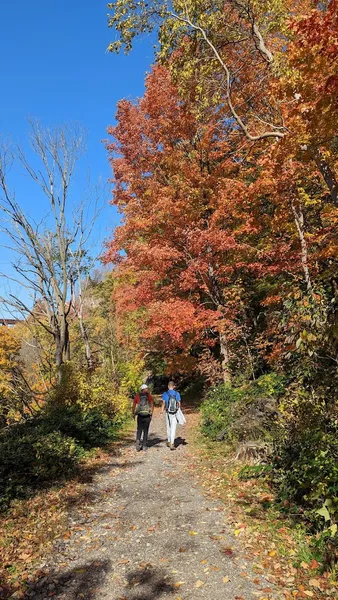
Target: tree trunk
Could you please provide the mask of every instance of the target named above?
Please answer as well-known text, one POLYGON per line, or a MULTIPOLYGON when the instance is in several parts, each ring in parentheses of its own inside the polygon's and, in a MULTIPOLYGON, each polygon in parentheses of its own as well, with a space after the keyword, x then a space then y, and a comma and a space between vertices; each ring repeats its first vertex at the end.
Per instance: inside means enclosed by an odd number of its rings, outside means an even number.
POLYGON ((90 346, 88 333, 84 322, 83 321, 82 316, 83 315, 79 316, 80 329, 82 337, 84 342, 85 350, 85 358, 86 356, 87 366, 88 370, 91 370, 93 366, 91 349, 90 346))
POLYGON ((65 322, 65 342, 64 349, 65 359, 66 361, 70 361, 71 359, 70 346, 69 327, 67 322, 65 322))
POLYGON ((229 352, 228 347, 228 343, 225 333, 220 333, 219 339, 220 343, 221 359, 221 364, 222 372, 224 383, 231 383, 231 373, 229 364, 230 360, 229 352))
POLYGON ((61 326, 60 327, 57 325, 54 333, 55 347, 55 361, 57 373, 57 383, 60 385, 62 381, 63 371, 62 367, 63 367, 64 362, 70 360, 70 347, 69 332, 67 320, 66 315, 62 314, 64 315, 60 315, 61 326))
POLYGON ((294 216, 295 222, 299 237, 301 248, 301 259, 307 290, 311 295, 313 291, 308 264, 308 257, 307 244, 306 239, 304 233, 304 217, 301 207, 297 210, 294 203, 292 201, 291 205, 294 216))
POLYGON ((55 361, 57 372, 57 381, 58 385, 60 385, 62 381, 62 376, 63 354, 63 348, 61 340, 60 331, 57 331, 54 336, 55 344, 55 361))
POLYGON ((337 206, 338 202, 338 184, 334 173, 329 165, 326 161, 321 155, 318 150, 315 155, 315 161, 318 168, 330 192, 332 203, 337 206))

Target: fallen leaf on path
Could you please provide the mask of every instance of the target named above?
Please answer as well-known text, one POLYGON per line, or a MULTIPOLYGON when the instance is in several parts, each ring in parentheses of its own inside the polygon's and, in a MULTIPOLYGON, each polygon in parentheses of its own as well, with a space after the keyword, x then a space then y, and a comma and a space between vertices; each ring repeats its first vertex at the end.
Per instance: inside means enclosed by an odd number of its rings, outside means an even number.
POLYGON ((224 577, 223 578, 223 583, 225 584, 229 582, 229 578, 230 577, 226 576, 224 577))
POLYGON ((179 587, 185 583, 184 581, 178 581, 180 582, 176 582, 174 585, 174 587, 178 588, 179 587))
POLYGON ((314 578, 309 580, 309 584, 311 587, 320 588, 320 583, 316 578, 315 580, 314 578))
POLYGON ((188 533, 192 536, 194 536, 198 535, 198 533, 192 530, 188 533))
POLYGON ((234 551, 230 548, 228 547, 224 547, 226 548, 221 548, 220 551, 224 554, 230 557, 234 555, 234 551))
POLYGON ((22 560, 29 561, 33 560, 33 559, 32 555, 25 553, 23 553, 19 555, 19 558, 22 560))
POLYGON ((198 588, 202 587, 203 586, 205 582, 201 580, 197 580, 196 584, 195 582, 195 587, 198 588))

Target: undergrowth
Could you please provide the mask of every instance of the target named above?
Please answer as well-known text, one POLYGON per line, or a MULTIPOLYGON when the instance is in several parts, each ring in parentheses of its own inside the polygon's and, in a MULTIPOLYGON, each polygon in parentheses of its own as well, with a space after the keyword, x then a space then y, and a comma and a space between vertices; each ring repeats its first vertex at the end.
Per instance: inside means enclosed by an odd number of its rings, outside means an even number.
POLYGON ((200 473, 199 477, 203 486, 212 497, 222 500, 226 519, 236 536, 240 537, 240 544, 254 563, 257 573, 271 574, 271 581, 281 587, 286 599, 311 597, 324 599, 336 597, 338 585, 335 575, 335 571, 325 564, 325 557, 318 537, 309 534, 308 524, 304 520, 304 512, 296 505, 278 498, 271 484, 271 465, 252 466, 235 461, 228 444, 215 442, 198 431, 200 425, 196 424, 189 436, 189 442, 193 445, 194 461, 191 467, 200 473))

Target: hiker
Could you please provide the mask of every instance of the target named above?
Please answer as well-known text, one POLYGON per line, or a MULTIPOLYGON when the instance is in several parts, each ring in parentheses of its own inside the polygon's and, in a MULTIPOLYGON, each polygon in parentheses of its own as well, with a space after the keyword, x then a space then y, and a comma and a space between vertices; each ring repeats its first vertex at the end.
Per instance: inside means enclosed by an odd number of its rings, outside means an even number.
POLYGON ((147 449, 148 434, 150 423, 154 409, 154 404, 153 399, 148 390, 148 385, 142 384, 139 393, 135 396, 133 404, 133 417, 137 416, 136 450, 139 451, 142 449, 146 451, 147 449))
POLYGON ((166 413, 167 440, 167 445, 171 450, 175 450, 175 439, 177 423, 177 413, 181 405, 181 398, 179 392, 175 391, 175 385, 173 381, 169 381, 168 386, 168 391, 164 392, 162 395, 163 404, 161 414, 166 413))

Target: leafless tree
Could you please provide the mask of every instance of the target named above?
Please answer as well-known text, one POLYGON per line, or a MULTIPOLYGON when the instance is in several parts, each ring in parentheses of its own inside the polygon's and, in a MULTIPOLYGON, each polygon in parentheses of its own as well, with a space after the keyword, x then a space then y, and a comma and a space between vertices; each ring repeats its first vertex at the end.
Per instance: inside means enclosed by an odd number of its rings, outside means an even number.
POLYGON ((32 297, 31 303, 24 300, 18 294, 9 293, 7 297, 0 299, 9 307, 26 318, 29 315, 52 336, 54 342, 57 379, 61 383, 64 362, 70 359, 69 318, 71 312, 75 286, 80 272, 87 259, 87 249, 89 234, 85 224, 85 200, 80 199, 74 212, 70 205, 71 188, 76 167, 85 150, 85 135, 79 126, 68 125, 52 129, 44 128, 37 122, 31 120, 31 145, 38 163, 36 168, 34 159, 29 160, 19 147, 13 153, 8 145, 2 145, 0 152, 0 208, 3 224, 2 230, 7 236, 8 246, 14 253, 13 267, 15 271, 15 276, 7 278, 27 289, 32 297), (22 208, 23 203, 17 198, 9 183, 9 172, 14 161, 18 161, 35 184, 39 187, 47 202, 48 208, 38 224, 22 208))

